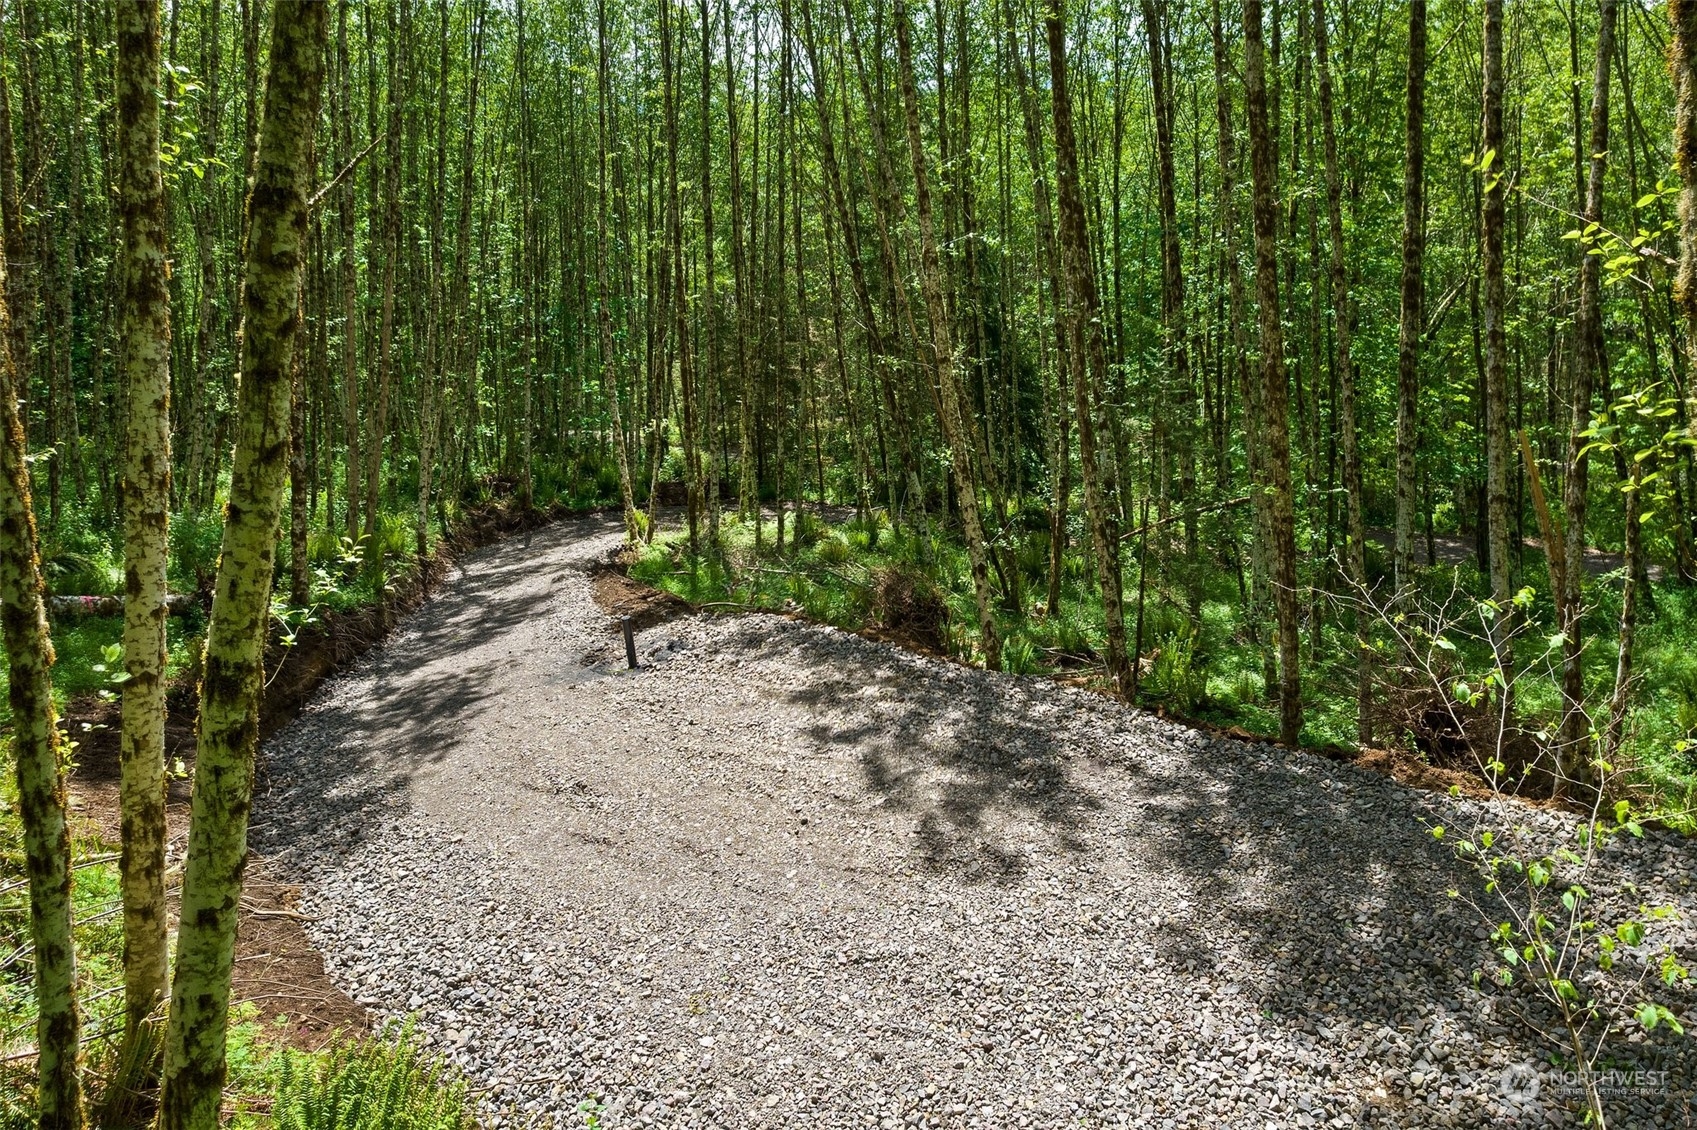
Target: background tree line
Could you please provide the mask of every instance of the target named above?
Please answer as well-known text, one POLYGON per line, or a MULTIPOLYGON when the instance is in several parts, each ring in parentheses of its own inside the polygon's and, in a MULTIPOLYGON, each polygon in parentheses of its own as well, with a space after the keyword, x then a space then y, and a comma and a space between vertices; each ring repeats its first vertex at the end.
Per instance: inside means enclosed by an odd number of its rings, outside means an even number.
MULTIPOLYGON (((1242 569, 1255 619, 1274 623, 1277 592, 1337 587, 1365 527, 1383 527, 1399 577, 1453 533, 1475 540, 1482 574, 1528 572, 1521 537, 1540 534, 1516 432, 1525 429, 1558 517, 1591 544, 1623 546, 1627 466, 1656 432, 1574 459, 1573 433, 1630 395, 1688 424, 1685 352, 1670 268, 1677 201, 1666 14, 1644 4, 1547 4, 1399 6, 1296 0, 1267 5, 1258 47, 1239 6, 1160 2, 1043 10, 1011 4, 605 4, 396 2, 333 5, 306 285, 291 526, 371 541, 408 513, 417 550, 469 500, 494 492, 651 505, 680 481, 694 526, 716 530, 721 496, 841 502, 906 523, 959 516, 998 601, 1023 608, 1026 593, 1009 557, 1042 510, 1059 551, 1131 529, 1143 499, 1183 538, 1157 550, 1175 569, 1242 569), (1290 586, 1268 580, 1280 566, 1275 517, 1308 565, 1290 586), (1287 461, 1291 515, 1244 516, 1278 504, 1287 461), (1262 410, 1284 387, 1287 411, 1262 410)), ((42 461, 47 527, 115 522, 121 409, 111 6, 15 0, 6 25, 6 181, 26 425, 42 461)), ((242 181, 252 165, 266 39, 261 0, 168 4, 162 18, 163 147, 170 259, 173 513, 210 513, 229 468, 242 181)), ((1656 466, 1661 510, 1639 557, 1693 577, 1691 449, 1676 443, 1656 466)), ((293 591, 309 596, 303 542, 293 591)))

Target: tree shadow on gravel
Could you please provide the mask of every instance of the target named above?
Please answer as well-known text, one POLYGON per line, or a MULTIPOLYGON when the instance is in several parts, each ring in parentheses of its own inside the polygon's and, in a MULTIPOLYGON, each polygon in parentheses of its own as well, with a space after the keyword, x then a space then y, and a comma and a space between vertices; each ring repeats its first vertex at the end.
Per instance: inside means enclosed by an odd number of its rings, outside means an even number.
MULTIPOLYGON (((1539 1036, 1532 1023, 1551 1033, 1560 1029, 1541 1002, 1521 985, 1510 991, 1475 988, 1472 976, 1494 956, 1474 910, 1448 893, 1454 889, 1488 910, 1494 904, 1475 871, 1457 859, 1450 841, 1433 837, 1432 825, 1461 822, 1445 797, 1405 787, 1369 770, 1275 747, 1192 736, 1181 744, 1187 759, 1174 771, 1127 765, 1167 798, 1144 812, 1152 826, 1144 841, 1212 919, 1203 935, 1192 925, 1170 922, 1161 928, 1160 957, 1174 975, 1205 970, 1229 975, 1242 997, 1268 1019, 1338 1044, 1347 1037, 1389 1069, 1407 1071, 1423 1059, 1448 1071, 1446 1050, 1498 1052, 1503 1062, 1547 1065, 1561 1047, 1539 1036)), ((1612 1053, 1648 1070, 1670 1069, 1673 1079, 1691 1079, 1691 1046, 1664 1038, 1643 1045, 1611 1040, 1612 1053)), ((1399 1125, 1402 1084, 1390 1075, 1379 1111, 1363 1106, 1361 1125, 1399 1125)), ((1682 1108, 1683 1095, 1658 1096, 1669 1118, 1682 1108)), ((1488 1102, 1495 1102, 1497 1077, 1481 1080, 1488 1102)), ((1462 1117, 1498 1117, 1475 1102, 1462 1117)), ((1546 1096, 1546 1112, 1563 1109, 1562 1097, 1546 1096)))
POLYGON ((385 647, 398 661, 414 657, 421 663, 452 656, 457 647, 484 642, 547 613, 560 583, 574 574, 587 575, 592 565, 567 562, 539 564, 538 557, 572 541, 621 528, 618 524, 592 518, 537 530, 528 550, 516 537, 469 556, 461 564, 452 588, 420 609, 405 625, 404 635, 385 647), (548 586, 532 601, 513 600, 512 588, 528 578, 537 578, 548 586))
POLYGON ((1029 870, 1029 850, 1049 850, 1077 856, 1088 850, 1078 831, 1102 808, 1102 800, 1067 775, 1062 748, 1047 728, 1020 714, 994 686, 978 679, 944 681, 932 678, 879 677, 875 652, 856 670, 845 671, 842 655, 808 656, 802 647, 796 657, 809 671, 803 687, 785 693, 786 701, 828 710, 803 732, 816 742, 854 749, 864 786, 889 809, 912 817, 918 841, 917 863, 927 871, 971 882, 1012 883, 1029 870), (866 709, 860 719, 832 716, 832 707, 847 713, 856 710, 868 685, 882 685, 894 697, 879 701, 883 711, 866 709), (1048 838, 1040 846, 1019 833, 1034 823, 1048 838))
POLYGON ((476 725, 487 704, 496 698, 506 661, 476 668, 433 671, 426 678, 412 672, 399 688, 383 673, 378 673, 357 706, 349 703, 321 713, 309 711, 266 745, 253 830, 257 849, 268 855, 297 851, 310 857, 331 850, 347 853, 380 834, 383 813, 404 806, 411 782, 419 772, 445 760, 465 728, 476 725))
MULTIPOLYGON (((265 744, 254 833, 257 847, 267 853, 351 851, 381 832, 382 814, 405 804, 410 783, 419 772, 445 760, 465 732, 479 725, 499 693, 524 666, 523 657, 505 652, 470 667, 467 652, 549 612, 558 584, 579 566, 564 562, 539 568, 537 555, 600 531, 597 517, 536 531, 527 550, 518 537, 466 557, 452 587, 416 611, 397 635, 370 655, 364 668, 350 675, 359 688, 356 696, 322 712, 311 709, 265 744), (515 599, 513 589, 536 577, 534 600, 515 599)), ((561 656, 561 670, 575 669, 575 657, 561 656)))
MULTIPOLYGON (((1471 977, 1491 956, 1472 911, 1447 893, 1457 888, 1489 907, 1476 875, 1430 832, 1430 824, 1458 822, 1447 797, 1405 787, 1369 770, 1263 744, 1230 741, 1152 724, 1147 716, 1111 701, 1050 703, 1003 677, 907 668, 876 652, 848 651, 825 640, 796 639, 790 661, 801 685, 784 693, 785 701, 812 709, 805 736, 852 753, 867 793, 914 822, 918 863, 926 872, 965 883, 1016 884, 1045 852, 1109 873, 1128 868, 1182 898, 1186 909, 1133 914, 1121 929, 1075 939, 1080 950, 1111 964, 1131 945, 1151 944, 1159 975, 1185 981, 1238 1015, 1259 1016, 1311 1043, 1317 1062, 1359 1055, 1359 1068, 1324 1085, 1368 1126, 1408 1123, 1424 1096, 1402 1097, 1403 1077, 1423 1059, 1448 1071, 1448 1050, 1476 1063, 1481 1048, 1508 1063, 1547 1064, 1552 1050, 1521 1017, 1533 1002, 1476 990, 1471 977), (1058 722, 1056 710, 1097 714, 1083 729, 1058 722), (1376 1098, 1352 1090, 1377 1072, 1387 1094, 1376 1098)), ((1682 1080, 1691 1074, 1687 1049, 1658 1041, 1658 1046, 1617 1044, 1622 1057, 1682 1080)), ((1497 1118, 1495 1075, 1473 1079, 1476 1097, 1450 1113, 1461 1121, 1497 1118)), ((1105 886, 1080 872, 1077 894, 1100 899, 1105 886)))
MULTIPOLYGON (((1192 892, 1192 901, 1218 915, 1215 937, 1235 939, 1237 951, 1254 957, 1250 980, 1263 1014, 1305 1019, 1313 1012, 1395 1027, 1412 1027, 1421 1007, 1436 1003, 1461 1013, 1471 970, 1484 956, 1484 946, 1474 944, 1473 923, 1446 894, 1452 888, 1476 891, 1476 881, 1427 827, 1443 819, 1431 811, 1434 798, 1406 789, 1375 773, 1270 746, 1196 737, 1182 744, 1187 759, 1174 771, 1141 770, 1168 800, 1144 810, 1149 844, 1161 850, 1161 863, 1192 892), (1393 971, 1385 953, 1399 954, 1393 971)), ((1183 964, 1185 946, 1168 953, 1169 965, 1183 964)))

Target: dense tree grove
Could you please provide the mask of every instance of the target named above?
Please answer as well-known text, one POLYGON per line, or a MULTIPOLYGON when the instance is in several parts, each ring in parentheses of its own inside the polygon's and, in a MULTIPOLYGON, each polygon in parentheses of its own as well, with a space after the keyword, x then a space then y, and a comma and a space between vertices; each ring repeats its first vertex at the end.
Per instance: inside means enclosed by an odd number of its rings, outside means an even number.
MULTIPOLYGON (((627 6, 398 2, 333 5, 299 354, 298 521, 371 537, 387 515, 413 512, 421 543, 481 490, 611 499, 675 479, 711 538, 723 493, 887 506, 898 523, 959 514, 995 599, 1021 594, 1007 557, 1028 514, 1085 479, 1091 536, 1123 530, 1147 497, 1161 522, 1180 514, 1183 555, 1226 559, 1264 540, 1230 502, 1264 476, 1280 511, 1279 429, 1290 431, 1291 517, 1304 589, 1349 566, 1350 526, 1398 526, 1400 554, 1420 561, 1423 534, 1475 537, 1494 585, 1527 567, 1516 536, 1538 532, 1513 433, 1524 428, 1552 489, 1596 544, 1622 543, 1621 466, 1587 492, 1587 466, 1631 459, 1571 455, 1574 425, 1634 394, 1686 412, 1682 327, 1671 281, 1677 202, 1666 17, 1642 4, 1485 6, 1275 3, 1244 21, 1178 2, 1021 12, 1016 6, 627 6), (1095 464, 1080 474, 1077 451, 1094 432, 1095 464)), ((49 529, 70 510, 109 522, 119 513, 123 414, 121 208, 111 5, 19 1, 6 22, 14 333, 49 529)), ((219 502, 234 432, 236 293, 244 180, 252 166, 267 45, 261 2, 167 4, 162 31, 174 510, 204 512, 219 502)), ((1692 573, 1690 455, 1671 449, 1662 475, 1668 511, 1647 530, 1646 557, 1692 573)))
MULTIPOLYGON (((1575 436, 1626 396, 1688 416, 1683 329, 1672 285, 1677 203, 1667 17, 1649 5, 1276 3, 1222 17, 1200 2, 1032 7, 802 3, 627 6, 401 0, 333 5, 304 294, 290 524, 374 538, 386 519, 411 512, 417 548, 480 492, 648 503, 679 480, 696 536, 715 537, 723 495, 885 507, 896 524, 959 519, 992 658, 992 606, 1025 599, 1014 557, 1029 527, 1082 482, 1083 525, 1052 524, 1103 559, 1103 592, 1117 588, 1118 544, 1144 499, 1183 536, 1161 553, 1242 571, 1290 667, 1316 592, 1366 580, 1361 530, 1388 526, 1393 557, 1431 561, 1438 534, 1472 538, 1499 601, 1528 570, 1520 538, 1538 534, 1519 430, 1572 521, 1569 545, 1623 543, 1624 471, 1660 425, 1604 452, 1575 436)), ((6 22, 14 337, 49 529, 71 512, 109 523, 121 508, 123 271, 112 5, 16 0, 6 22)), ((162 12, 163 155, 170 290, 172 507, 202 513, 221 501, 235 429, 235 328, 244 178, 252 171, 268 42, 262 0, 202 0, 162 12)), ((1646 529, 1644 559, 1693 575, 1689 447, 1659 455, 1660 518, 1646 529)))
POLYGON ((720 567, 741 530, 762 553, 797 555, 818 512, 854 511, 864 548, 908 538, 959 598, 957 647, 989 666, 1029 669, 1033 624, 1075 618, 1088 665, 1117 694, 1159 697, 1178 654, 1234 648, 1240 716, 1285 740, 1403 741, 1393 696, 1399 653, 1382 624, 1434 586, 1458 585, 1497 608, 1483 645, 1526 650, 1526 621, 1558 633, 1551 680, 1511 703, 1573 781, 1632 739, 1688 779, 1679 727, 1697 731, 1697 667, 1688 668, 1690 720, 1632 723, 1647 674, 1633 665, 1641 619, 1681 616, 1697 572, 1697 405, 1690 380, 1697 315, 1697 20, 1692 5, 1641 0, 1113 0, 889 0, 8 0, 0 22, 0 165, 9 397, 1 565, 21 796, 40 827, 42 972, 69 981, 47 943, 66 915, 48 877, 64 866, 29 509, 32 490, 50 588, 90 587, 76 560, 101 541, 124 554, 126 894, 132 1034, 166 996, 162 791, 167 560, 205 528, 223 529, 205 657, 194 817, 165 1076, 167 1125, 211 1124, 251 773, 264 625, 271 605, 312 606, 328 578, 424 559, 476 506, 621 505, 632 541, 652 539, 660 506, 684 507, 689 569, 720 567), (1624 555, 1599 570, 1588 547, 1624 555))

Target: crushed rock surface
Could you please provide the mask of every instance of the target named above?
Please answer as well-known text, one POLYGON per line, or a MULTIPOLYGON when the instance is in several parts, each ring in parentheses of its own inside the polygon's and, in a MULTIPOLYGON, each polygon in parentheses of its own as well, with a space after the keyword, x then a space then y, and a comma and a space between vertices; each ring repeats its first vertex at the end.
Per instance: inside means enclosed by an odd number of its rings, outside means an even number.
MULTIPOLYGON (((1520 1016, 1526 1002, 1472 985, 1489 948, 1477 916, 1445 893, 1470 880, 1429 826, 1479 820, 1481 805, 1408 789, 1362 768, 1276 747, 1214 738, 1048 679, 985 673, 777 616, 689 617, 639 633, 640 670, 628 673, 615 627, 590 599, 590 571, 622 538, 617 520, 566 521, 467 557, 437 596, 268 743, 253 844, 304 885, 303 906, 332 978, 379 1017, 414 1017, 418 1034, 465 1072, 492 1126, 710 1127, 1451 1127, 1579 1125, 1581 1111, 1520 1016)), ((1696 1126, 1692 1044, 1630 1027, 1613 1045, 1619 1063, 1657 1073, 1613 1098, 1611 1126, 1696 1126)), ((1693 911, 1697 868, 1685 842, 1656 832, 1623 848, 1622 866, 1650 897, 1693 911)), ((1517 805, 1507 818, 1557 836, 1567 818, 1517 805)))

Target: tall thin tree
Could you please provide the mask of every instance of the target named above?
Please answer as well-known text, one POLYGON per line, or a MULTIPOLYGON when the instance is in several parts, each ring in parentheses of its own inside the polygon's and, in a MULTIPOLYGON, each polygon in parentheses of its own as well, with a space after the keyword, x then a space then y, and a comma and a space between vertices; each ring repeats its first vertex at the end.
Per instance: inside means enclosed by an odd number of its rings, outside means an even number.
POLYGON ((1505 228, 1507 185, 1507 156, 1504 146, 1503 0, 1484 0, 1482 87, 1483 91, 1481 149, 1479 155, 1482 325, 1484 344, 1483 412, 1485 429, 1487 555, 1492 596, 1500 608, 1495 635, 1503 660, 1511 665, 1513 608, 1510 587, 1509 443, 1508 348, 1506 335, 1505 228))
POLYGON ((1412 565, 1414 520, 1416 505, 1416 473, 1421 345, 1424 328, 1425 179, 1424 174, 1424 115, 1427 38, 1425 0, 1414 0, 1410 3, 1405 98, 1404 207, 1403 214, 1397 393, 1394 562, 1395 582, 1399 589, 1408 582, 1412 565))
POLYGON ((988 559, 980 509, 977 478, 971 465, 972 441, 966 430, 944 286, 944 278, 934 231, 926 158, 920 131, 917 90, 912 59, 911 34, 905 0, 896 0, 895 17, 901 84, 909 152, 914 174, 915 205, 921 237, 921 282, 930 320, 932 359, 942 412, 942 425, 951 463, 969 558, 986 665, 990 670, 1001 668, 1000 641, 993 614, 988 559))
POLYGON ((1546 547, 1551 559, 1561 558, 1563 590, 1558 597, 1564 643, 1563 669, 1562 772, 1571 778, 1584 772, 1584 750, 1590 727, 1584 704, 1583 578, 1589 481, 1587 452, 1594 391, 1599 381, 1607 388, 1607 361, 1603 331, 1601 283, 1602 256, 1593 252, 1597 246, 1592 226, 1601 226, 1609 142, 1609 92, 1618 9, 1618 0, 1600 0, 1595 64, 1590 110, 1587 172, 1581 218, 1579 300, 1575 328, 1575 361, 1564 497, 1565 545, 1546 547))
POLYGON ((117 40, 115 57, 119 160, 117 194, 121 231, 120 365, 125 383, 127 412, 123 483, 125 583, 121 755, 122 883, 126 1036, 133 1039, 167 992, 167 924, 165 898, 165 694, 167 565, 169 552, 171 332, 165 199, 160 156, 160 33, 158 0, 135 0, 115 8, 117 40))
MULTIPOLYGON (((1352 352, 1353 317, 1343 215, 1343 191, 1334 114, 1334 93, 1329 48, 1328 14, 1324 0, 1314 0, 1313 27, 1315 62, 1321 116, 1327 200, 1338 403, 1346 508, 1346 543, 1344 561, 1347 579, 1359 592, 1367 583, 1365 560, 1364 484, 1358 434, 1358 398, 1352 352)), ((1364 637, 1357 640, 1357 737, 1363 743, 1371 740, 1371 701, 1372 651, 1364 637)), ((1363 635, 1364 625, 1357 623, 1357 636, 1363 635)))
POLYGON ((1107 671, 1122 695, 1131 694, 1135 678, 1126 648, 1117 514, 1106 489, 1108 476, 1097 439, 1109 431, 1099 417, 1107 388, 1108 362, 1080 176, 1067 57, 1064 0, 1057 0, 1044 14, 1050 69, 1051 113, 1054 129, 1059 243, 1066 276, 1069 349, 1084 361, 1075 367, 1074 406, 1085 500, 1092 531, 1097 577, 1104 609, 1107 671))
POLYGON ((10 304, 4 299, 5 261, 0 254, 0 627, 9 667, 8 695, 28 889, 36 1008, 37 1068, 37 1124, 40 1130, 82 1130, 83 1108, 79 1068, 81 1024, 76 992, 77 972, 72 933, 72 873, 66 792, 51 681, 54 653, 48 634, 24 429, 17 409, 22 378, 11 357, 10 304))
POLYGON ((299 294, 308 236, 308 195, 323 80, 328 4, 277 4, 274 9, 269 68, 252 188, 248 199, 243 266, 237 432, 223 542, 206 645, 188 851, 182 887, 180 925, 162 1081, 161 1130, 216 1130, 226 1072, 226 1040, 237 915, 243 881, 263 667, 263 653, 287 460, 292 358, 299 327, 299 294))
POLYGON ((1279 299, 1277 240, 1278 211, 1276 154, 1269 119, 1261 0, 1244 0, 1245 63, 1244 73, 1253 188, 1252 204, 1262 379, 1262 427, 1270 502, 1272 583, 1278 638, 1280 690, 1280 740, 1290 746, 1298 743, 1302 722, 1301 683, 1299 661, 1297 576, 1288 420, 1289 393, 1279 299))

